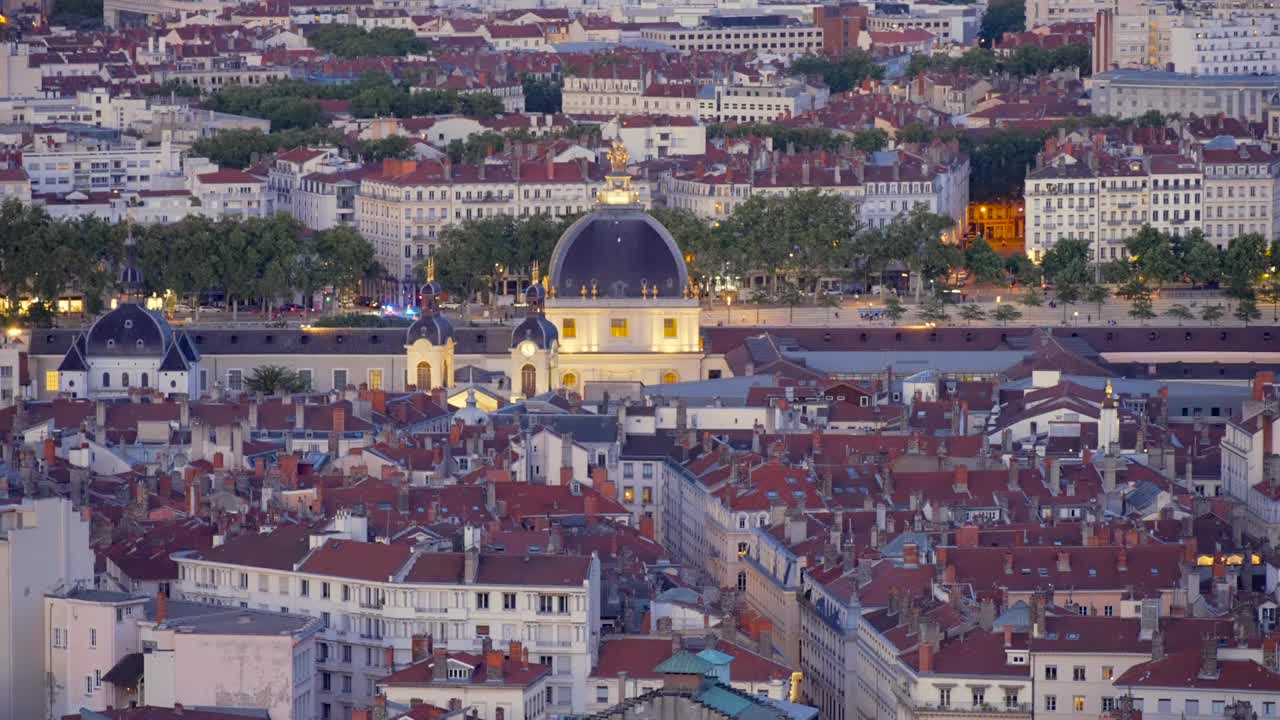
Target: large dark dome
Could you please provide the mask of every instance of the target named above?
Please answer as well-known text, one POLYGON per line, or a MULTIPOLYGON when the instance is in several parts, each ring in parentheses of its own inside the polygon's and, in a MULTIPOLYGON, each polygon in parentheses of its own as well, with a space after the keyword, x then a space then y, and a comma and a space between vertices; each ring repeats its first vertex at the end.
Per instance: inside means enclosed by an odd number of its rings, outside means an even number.
POLYGON ((641 298, 643 288, 651 291, 656 287, 659 298, 681 298, 688 284, 687 269, 682 255, 670 233, 655 219, 641 209, 628 206, 606 207, 598 209, 575 222, 561 237, 551 257, 550 277, 560 299, 580 298, 583 286, 590 292, 594 281, 599 298, 641 298))
POLYGON ((429 344, 435 346, 445 346, 453 336, 453 329, 450 322, 438 312, 424 310, 423 314, 409 327, 406 336, 406 345, 411 345, 419 339, 426 339, 429 344))
POLYGON ((126 302, 101 317, 91 326, 86 338, 86 353, 91 356, 115 355, 120 356, 139 355, 144 356, 161 356, 168 346, 172 336, 171 329, 167 321, 157 313, 147 310, 138 303, 126 302))

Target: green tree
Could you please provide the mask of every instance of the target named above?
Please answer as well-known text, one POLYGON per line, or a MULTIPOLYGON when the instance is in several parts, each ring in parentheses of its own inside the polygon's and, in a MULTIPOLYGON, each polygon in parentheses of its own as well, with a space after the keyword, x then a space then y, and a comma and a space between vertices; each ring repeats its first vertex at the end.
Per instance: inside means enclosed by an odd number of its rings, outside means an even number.
POLYGON ((1157 316, 1153 309, 1151 297, 1147 294, 1136 297, 1131 301, 1128 314, 1144 324, 1148 320, 1157 316))
POLYGON ((1027 307, 1040 307, 1044 305, 1044 295, 1037 287, 1029 287, 1017 301, 1027 307))
POLYGON ((1108 300, 1111 295, 1111 291, 1103 285, 1091 283, 1085 286, 1083 293, 1083 301, 1095 305, 1100 319, 1102 315, 1102 305, 1108 300))
POLYGON ((852 143, 855 149, 868 153, 878 152, 887 147, 889 140, 888 132, 878 128, 872 128, 859 131, 854 134, 852 143))
POLYGON ((968 324, 975 321, 983 321, 986 317, 986 311, 981 308, 977 303, 970 303, 961 307, 959 313, 961 318, 968 324))
POLYGON ((906 308, 896 296, 890 296, 883 302, 883 314, 889 319, 892 324, 897 324, 906 314, 906 308))
POLYGON ((1252 298, 1254 285, 1269 268, 1266 240, 1259 234, 1247 234, 1231 240, 1223 258, 1222 269, 1225 295, 1237 299, 1252 298))
POLYGON ((1023 315, 1012 303, 1001 303, 996 308, 993 315, 994 319, 1004 325, 1017 320, 1023 315))
POLYGON ((917 303, 926 285, 943 277, 953 269, 960 266, 963 258, 962 252, 957 246, 945 242, 944 233, 953 227, 953 220, 949 217, 930 212, 921 205, 917 205, 911 211, 898 217, 883 230, 883 246, 881 250, 887 257, 899 260, 905 264, 911 272, 917 303))
POLYGON ((346 58, 400 56, 426 53, 429 48, 425 41, 416 37, 411 30, 380 27, 368 31, 356 25, 338 24, 324 24, 307 34, 308 45, 319 50, 346 58))
POLYGON ((1164 314, 1177 320, 1180 327, 1184 322, 1194 319, 1194 315, 1190 309, 1185 305, 1181 304, 1174 304, 1167 309, 1164 314))
POLYGON ((1126 240, 1126 247, 1131 261, 1140 276, 1157 288, 1166 283, 1178 280, 1182 274, 1170 235, 1155 229, 1149 225, 1144 225, 1135 235, 1126 240))
POLYGON ((993 45, 1000 41, 1005 33, 1023 31, 1025 24, 1025 11, 1024 4, 1018 0, 994 0, 988 4, 985 14, 983 13, 980 29, 980 37, 985 43, 993 45))
MULTIPOLYGON (((897 132, 895 136, 896 143, 905 144, 926 144, 932 141, 935 136, 934 132, 921 122, 915 122, 907 125, 897 132)), ((917 55, 912 59, 925 56, 917 55)))
POLYGON ((1017 282, 1023 285, 1038 285, 1041 279, 1041 270, 1032 260, 1022 253, 1014 253, 1005 262, 1005 268, 1008 274, 1014 278, 1017 282))
POLYGON ((1047 280, 1053 284, 1055 297, 1055 301, 1063 305, 1063 316, 1065 321, 1068 306, 1079 302, 1091 280, 1089 269, 1089 244, 1087 240, 1079 239, 1059 240, 1045 255, 1042 261, 1042 268, 1047 280))
POLYGON ((1193 283, 1200 285, 1210 284, 1221 280, 1221 272, 1222 254, 1220 250, 1204 238, 1203 234, 1194 230, 1190 237, 1181 243, 1181 264, 1183 274, 1193 283))
POLYGON ((816 294, 818 278, 848 275, 855 237, 860 226, 854 206, 845 197, 817 190, 804 190, 782 196, 756 195, 741 204, 713 231, 720 236, 714 241, 721 251, 715 260, 720 266, 740 272, 753 269, 766 269, 799 285, 804 292, 816 294))
POLYGON ((532 113, 560 113, 562 108, 562 87, 560 83, 547 79, 540 79, 529 76, 525 76, 523 80, 523 90, 525 98, 525 111, 532 113))
POLYGON ((784 305, 788 308, 789 318, 789 322, 794 322, 794 311, 795 307, 804 301, 805 293, 795 283, 789 282, 784 282, 778 288, 776 295, 776 299, 778 303, 784 305))
POLYGON ((884 69, 870 54, 860 50, 850 50, 843 55, 835 58, 813 55, 806 55, 797 59, 791 66, 791 73, 803 75, 820 75, 832 93, 842 93, 858 87, 866 80, 881 80, 884 75, 884 69))
POLYGON ((979 285, 993 286, 1003 283, 1006 276, 1004 262, 984 238, 979 237, 973 240, 964 252, 964 266, 975 283, 979 285))
POLYGON ((940 298, 935 295, 930 295, 923 303, 918 306, 917 313, 917 317, 923 322, 929 324, 940 324, 948 322, 951 318, 945 306, 940 298))
POLYGON ((413 142, 407 137, 399 135, 392 135, 382 139, 362 141, 359 150, 359 154, 364 161, 370 163, 379 163, 385 159, 411 159, 414 154, 413 142))
POLYGON ((1250 322, 1261 318, 1261 313, 1253 296, 1247 296, 1238 299, 1236 306, 1232 314, 1237 319, 1244 323, 1246 327, 1250 322))
POLYGON ((972 202, 981 202, 1005 198, 1021 197, 1027 166, 1033 164, 1037 155, 1043 148, 1046 134, 1015 129, 998 129, 975 140, 967 135, 960 136, 959 142, 961 149, 970 156, 970 196, 972 202))
POLYGON ((1218 320, 1220 320, 1225 314, 1224 308, 1218 303, 1213 305, 1207 305, 1201 308, 1200 315, 1201 320, 1216 326, 1218 320))
POLYGON ((300 373, 292 369, 277 365, 265 365, 256 367, 244 380, 245 386, 250 392, 271 395, 279 395, 304 392, 310 389, 306 378, 300 373))

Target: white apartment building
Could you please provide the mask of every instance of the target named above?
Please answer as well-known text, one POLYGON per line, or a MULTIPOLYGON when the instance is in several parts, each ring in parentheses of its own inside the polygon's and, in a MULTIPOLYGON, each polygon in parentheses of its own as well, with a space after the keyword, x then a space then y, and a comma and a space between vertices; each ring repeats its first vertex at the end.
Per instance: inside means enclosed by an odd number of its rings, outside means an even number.
POLYGON ((211 172, 193 174, 190 179, 191 195, 198 200, 206 215, 216 218, 239 218, 262 217, 267 215, 265 190, 266 182, 235 168, 224 168, 211 172))
POLYGON ((768 122, 795 117, 826 106, 830 94, 828 88, 809 85, 800 78, 777 78, 752 82, 740 81, 705 86, 698 94, 698 116, 709 122, 768 122))
POLYGON ((486 638, 503 646, 515 640, 530 648, 530 660, 549 667, 547 682, 550 713, 581 712, 585 704, 586 680, 595 663, 600 635, 600 564, 595 556, 489 554, 479 551, 479 529, 467 528, 467 552, 428 554, 407 547, 334 539, 333 535, 310 536, 305 528, 288 527, 268 535, 239 537, 209 551, 174 554, 179 568, 178 593, 188 600, 308 615, 321 619, 316 658, 319 718, 349 719, 351 708, 370 702, 377 682, 395 666, 404 667, 428 636, 436 647, 446 647, 452 652, 479 653, 486 638))
POLYGON ((1257 145, 1235 145, 1231 147, 1217 147, 1216 141, 1201 151, 1204 174, 1204 234, 1209 241, 1224 249, 1233 238, 1249 233, 1260 233, 1269 243, 1280 236, 1280 220, 1277 216, 1280 205, 1280 158, 1257 145))
POLYGON ((693 118, 670 116, 627 115, 616 117, 603 125, 601 132, 603 137, 612 137, 621 140, 626 147, 631 158, 636 162, 675 156, 690 155, 697 156, 706 154, 706 127, 693 118))
POLYGON ((1098 179, 1089 164, 1063 153, 1044 167, 1033 171, 1028 175, 1024 190, 1026 215, 1026 251, 1029 257, 1038 262, 1057 241, 1069 238, 1083 238, 1096 245, 1098 228, 1098 179))
POLYGON ((317 230, 324 230, 343 225, 355 225, 355 202, 361 179, 371 171, 362 168, 337 172, 316 172, 305 175, 298 179, 297 186, 292 192, 292 214, 306 227, 317 230))
POLYGON ((176 706, 208 707, 235 704, 262 708, 275 720, 311 720, 324 717, 317 702, 316 671, 320 619, 294 614, 205 606, 194 612, 182 607, 190 603, 166 603, 168 616, 161 618, 159 609, 150 621, 138 623, 139 643, 144 651, 143 689, 139 704, 166 707, 176 706))
POLYGON ((300 147, 277 154, 269 170, 267 189, 268 212, 280 211, 291 212, 297 216, 293 195, 294 189, 298 187, 302 177, 314 173, 332 172, 348 168, 335 147, 300 147))
POLYGON ((183 171, 183 152, 165 137, 160 144, 151 146, 140 140, 129 143, 114 144, 86 142, 73 142, 37 147, 22 156, 23 167, 30 177, 33 193, 66 193, 76 190, 95 192, 171 189, 169 185, 181 187, 183 171))
POLYGON ((226 705, 235 697, 241 707, 260 707, 281 720, 313 720, 318 714, 314 693, 316 633, 321 625, 316 618, 200 603, 170 602, 164 598, 76 587, 44 596, 44 620, 50 636, 46 656, 50 683, 48 717, 62 717, 86 708, 100 713, 110 707, 129 707, 132 703, 165 707, 226 705))
POLYGON ((92 585, 93 579, 93 554, 89 547, 89 521, 73 508, 71 501, 60 498, 27 500, 19 505, 0 506, 0 719, 19 720, 44 716, 47 695, 45 649, 51 641, 44 622, 44 594, 79 583, 92 585))
POLYGON ((1245 506, 1245 532, 1255 537, 1268 537, 1274 542, 1280 539, 1280 493, 1276 492, 1277 482, 1280 478, 1280 464, 1274 462, 1274 436, 1280 425, 1280 414, 1276 411, 1275 386, 1267 386, 1255 379, 1252 398, 1244 404, 1239 418, 1229 420, 1221 445, 1221 475, 1224 492, 1245 506))
POLYGON ((1150 201, 1151 214, 1149 224, 1158 230, 1174 235, 1186 235, 1193 229, 1202 227, 1203 193, 1203 174, 1199 161, 1183 156, 1155 156, 1150 158, 1150 180, 1151 184, 1150 201))
MULTIPOLYGON (((1098 170, 1099 193, 1098 198, 1098 218, 1099 236, 1097 249, 1099 258, 1106 260, 1122 259, 1128 255, 1124 242, 1138 228, 1148 222, 1150 196, 1149 187, 1150 179, 1146 163, 1142 158, 1134 157, 1111 160, 1101 165, 1098 170)), ((1040 213, 1053 202, 1053 198, 1045 198, 1040 207, 1040 213)))
POLYGON ((1093 23, 1099 11, 1108 10, 1115 11, 1122 4, 1116 0, 1025 0, 1025 25, 1028 30, 1039 26, 1070 22, 1082 22, 1093 23))
MULTIPOLYGON (((384 164, 382 172, 363 177, 355 201, 356 227, 374 246, 379 260, 387 269, 403 278, 412 278, 414 266, 424 261, 432 253, 443 228, 455 222, 503 215, 525 217, 536 215, 562 217, 591 210, 603 177, 601 168, 587 161, 559 162, 543 159, 455 166, 448 163, 393 161, 384 164)), ((648 184, 638 180, 635 185, 647 206, 648 184)))
POLYGON ((58 718, 77 713, 81 707, 100 712, 108 707, 127 707, 129 702, 139 700, 138 693, 129 693, 124 685, 111 682, 110 671, 127 655, 141 651, 137 622, 146 618, 148 597, 76 586, 64 591, 45 594, 42 627, 47 627, 49 636, 43 653, 49 680, 45 695, 47 700, 45 717, 58 718))
MULTIPOLYGON (((846 197, 857 207, 861 220, 870 226, 883 227, 918 205, 955 219, 959 229, 968 203, 969 162, 957 160, 939 162, 898 151, 874 157, 870 163, 860 157, 848 162, 838 159, 824 163, 821 158, 798 159, 775 157, 763 162, 767 167, 750 172, 736 172, 723 166, 675 175, 670 180, 668 206, 687 209, 704 218, 713 220, 725 217, 753 195, 788 195, 794 192, 816 188, 846 197)), ((944 160, 936 155, 932 160, 944 160)))
POLYGON ((1206 17, 1198 15, 1184 15, 1182 22, 1170 28, 1170 60, 1174 71, 1194 75, 1268 75, 1280 72, 1280 19, 1266 15, 1235 15, 1224 17, 1206 17))
POLYGON ((823 30, 819 27, 808 25, 776 25, 754 26, 742 24, 732 24, 727 26, 705 26, 694 28, 678 28, 654 27, 642 29, 640 34, 642 39, 663 43, 683 52, 726 51, 730 52, 753 51, 787 55, 795 55, 821 52, 823 45, 823 30))

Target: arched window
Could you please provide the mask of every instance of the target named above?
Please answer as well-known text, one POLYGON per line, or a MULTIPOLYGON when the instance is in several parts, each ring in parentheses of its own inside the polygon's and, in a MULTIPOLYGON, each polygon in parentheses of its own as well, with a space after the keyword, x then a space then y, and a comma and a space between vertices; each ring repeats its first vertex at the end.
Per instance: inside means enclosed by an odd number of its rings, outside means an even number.
POLYGON ((430 364, 425 361, 417 363, 416 372, 416 383, 419 391, 428 392, 432 389, 432 377, 430 364))
POLYGON ((577 388, 578 380, 575 372, 566 372, 562 377, 562 386, 571 389, 577 388))
POLYGON ((149 374, 145 372, 141 374, 141 387, 145 388, 149 387, 149 374))
POLYGON ((110 373, 104 372, 102 376, 102 387, 109 388, 111 384, 110 381, 110 373))
POLYGON ((129 374, 126 372, 121 374, 121 385, 126 388, 130 386, 130 381, 129 374))
POLYGON ((531 364, 525 364, 521 370, 521 393, 527 398, 536 395, 536 368, 531 364))
POLYGON ((661 380, 663 384, 674 384, 680 382, 677 373, 673 371, 667 371, 663 373, 661 380))

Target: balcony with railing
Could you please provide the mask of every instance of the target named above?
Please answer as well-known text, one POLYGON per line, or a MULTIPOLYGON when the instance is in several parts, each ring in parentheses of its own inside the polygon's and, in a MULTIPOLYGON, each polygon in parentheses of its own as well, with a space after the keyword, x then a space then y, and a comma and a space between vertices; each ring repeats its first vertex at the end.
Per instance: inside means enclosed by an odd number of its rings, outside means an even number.
POLYGON ((945 705, 934 703, 917 703, 914 708, 916 717, 920 718, 932 715, 944 715, 950 717, 962 716, 975 718, 996 716, 1009 718, 1019 715, 1032 716, 1032 705, 1028 703, 1004 704, 979 704, 953 703, 945 705))

